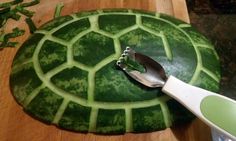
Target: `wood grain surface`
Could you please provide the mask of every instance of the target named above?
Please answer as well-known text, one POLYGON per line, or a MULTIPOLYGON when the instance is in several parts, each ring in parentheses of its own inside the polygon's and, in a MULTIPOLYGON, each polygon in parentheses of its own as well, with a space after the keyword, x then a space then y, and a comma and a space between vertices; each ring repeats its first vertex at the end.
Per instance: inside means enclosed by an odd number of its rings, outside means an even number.
MULTIPOLYGON (((197 119, 191 123, 173 128, 155 132, 138 134, 130 133, 122 135, 111 135, 107 136, 88 133, 89 134, 71 132, 60 129, 53 125, 47 125, 27 115, 15 101, 11 93, 9 86, 9 76, 11 69, 11 64, 14 56, 18 48, 7 48, 0 51, 0 141, 211 141, 210 129, 207 126, 197 119)), ((41 3, 30 8, 32 10, 36 12, 36 13, 33 19, 37 27, 49 20, 52 19, 55 7, 58 2, 63 2, 65 5, 62 12, 63 15, 78 11, 105 8, 130 8, 147 10, 152 11, 156 11, 174 16, 187 22, 189 21, 185 0, 63 0, 41 0, 41 3)), ((29 32, 24 22, 24 17, 18 22, 11 20, 6 28, 9 32, 13 27, 18 26, 26 30, 26 34, 24 36, 14 39, 15 40, 21 43, 25 41, 29 34, 29 32)), ((8 0, 0 0, 2 2, 8 0)), ((19 49, 20 43, 18 47, 19 49)))

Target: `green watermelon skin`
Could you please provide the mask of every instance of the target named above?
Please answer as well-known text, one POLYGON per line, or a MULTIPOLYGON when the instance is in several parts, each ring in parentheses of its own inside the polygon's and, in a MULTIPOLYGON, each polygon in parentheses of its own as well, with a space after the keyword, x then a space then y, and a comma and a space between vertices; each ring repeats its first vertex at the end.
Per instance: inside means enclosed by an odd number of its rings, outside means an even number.
POLYGON ((13 61, 12 70, 10 77, 10 87, 17 102, 24 108, 27 113, 44 122, 50 124, 54 124, 65 129, 80 132, 92 132, 102 134, 121 134, 127 132, 149 132, 161 130, 176 125, 189 122, 195 117, 180 104, 168 96, 161 92, 160 88, 155 89, 146 87, 127 77, 127 75, 116 66, 116 61, 120 56, 125 47, 129 46, 137 51, 149 56, 160 63, 164 68, 168 76, 172 75, 190 84, 215 92, 219 90, 220 72, 219 59, 213 46, 206 38, 190 25, 184 22, 167 15, 146 11, 123 9, 108 9, 102 10, 88 11, 77 13, 71 15, 59 17, 43 25, 25 41, 18 51, 13 61))

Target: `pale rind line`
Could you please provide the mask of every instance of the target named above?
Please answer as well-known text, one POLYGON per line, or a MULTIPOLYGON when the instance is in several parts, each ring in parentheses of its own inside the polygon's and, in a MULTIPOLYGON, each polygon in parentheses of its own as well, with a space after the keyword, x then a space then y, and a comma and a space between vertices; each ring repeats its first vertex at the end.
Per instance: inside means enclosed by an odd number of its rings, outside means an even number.
POLYGON ((62 64, 58 66, 53 69, 52 69, 45 74, 44 76, 48 79, 49 79, 53 76, 62 71, 63 71, 63 70, 68 68, 68 65, 65 63, 62 64))
POLYGON ((130 108, 125 108, 125 118, 126 132, 132 132, 133 130, 133 126, 132 113, 132 109, 130 108))
POLYGON ((93 30, 99 30, 98 19, 98 15, 95 15, 88 17, 91 27, 89 27, 93 30))
POLYGON ((62 45, 66 46, 70 43, 59 38, 52 36, 49 34, 45 34, 46 37, 47 35, 47 39, 51 41, 53 41, 62 45))
POLYGON ((56 113, 52 122, 52 123, 57 124, 58 124, 59 121, 63 115, 64 112, 69 102, 69 100, 65 98, 64 99, 62 103, 57 111, 57 113, 56 113))
POLYGON ((154 15, 158 18, 160 18, 161 14, 160 16, 160 12, 159 14, 158 12, 154 15))
POLYGON ((93 71, 89 71, 88 78, 88 90, 87 95, 88 93, 88 101, 89 103, 93 103, 94 101, 94 96, 95 82, 95 72, 93 71))
POLYGON ((32 58, 29 59, 26 59, 22 62, 24 63, 20 63, 14 64, 14 65, 12 69, 12 71, 13 73, 20 69, 21 67, 25 67, 23 66, 33 62, 32 58))
POLYGON ((116 59, 117 59, 116 54, 113 54, 109 56, 104 59, 97 64, 96 63, 95 67, 92 68, 92 69, 95 73, 97 71, 109 63, 116 59))
POLYGON ((114 42, 115 53, 115 57, 117 60, 120 56, 122 52, 121 47, 121 46, 120 42, 118 38, 113 38, 114 42))
POLYGON ((195 46, 202 48, 213 49, 214 51, 214 47, 212 45, 206 44, 199 44, 195 43, 195 46))
POLYGON ((72 65, 73 59, 74 61, 73 56, 74 58, 73 51, 73 47, 70 43, 67 48, 67 63, 68 65, 72 65))
POLYGON ((215 50, 214 46, 210 44, 206 45, 208 44, 196 44, 195 42, 195 45, 199 48, 204 48, 211 49, 213 52, 217 60, 219 60, 220 59, 216 51, 215 50))
MULTIPOLYGON (((160 104, 163 115, 164 121, 167 128, 171 126, 172 125, 170 116, 170 112, 168 108, 166 103, 164 102, 163 102, 160 104)), ((169 99, 171 98, 167 97, 165 98, 169 99)), ((169 100, 164 100, 167 101, 169 100)))
POLYGON ((115 37, 114 36, 114 35, 108 32, 101 30, 93 30, 94 32, 100 34, 109 38, 115 37))
POLYGON ((158 33, 153 31, 148 28, 141 25, 140 28, 145 31, 151 33, 153 35, 158 36, 156 37, 161 37, 164 47, 164 48, 166 54, 166 58, 167 56, 168 60, 172 60, 173 58, 172 52, 169 45, 168 41, 164 33, 163 32, 162 30, 160 33, 158 33))
POLYGON ((71 40, 67 45, 69 44, 71 46, 78 40, 83 36, 87 34, 93 30, 90 28, 87 29, 79 33, 78 35, 71 39, 71 40))
POLYGON ((216 74, 204 67, 202 67, 202 71, 204 72, 212 78, 218 83, 220 82, 220 78, 219 78, 215 75, 216 74))
POLYGON ((178 27, 183 28, 187 28, 192 26, 189 24, 179 24, 178 27))
POLYGON ((193 84, 192 85, 195 83, 199 76, 202 69, 202 63, 200 63, 198 62, 194 73, 190 81, 189 80, 189 84, 193 84))
POLYGON ((160 32, 160 33, 163 43, 165 52, 168 59, 168 60, 172 60, 173 58, 172 52, 169 45, 168 41, 163 31, 160 32))
POLYGON ((46 35, 44 34, 49 34, 49 31, 43 30, 37 30, 33 33, 38 33, 43 34, 46 35))
POLYGON ((71 67, 75 66, 76 67, 83 70, 88 71, 89 71, 93 68, 91 67, 90 67, 79 62, 73 60, 71 64, 71 67))
POLYGON ((27 107, 28 104, 39 94, 40 90, 41 90, 46 87, 44 84, 41 84, 41 85, 32 91, 30 95, 29 93, 29 97, 28 95, 27 97, 24 101, 23 103, 23 107, 27 107))
POLYGON ((136 15, 136 23, 139 27, 140 25, 141 27, 142 23, 141 15, 136 15))
POLYGON ((96 130, 97 119, 98 113, 98 108, 96 107, 92 107, 91 109, 89 123, 89 132, 95 132, 96 130))
POLYGON ((118 38, 123 35, 136 29, 138 29, 138 25, 135 25, 131 26, 128 28, 122 30, 118 33, 113 36, 114 38, 118 38))
POLYGON ((142 25, 140 25, 139 28, 149 33, 158 37, 162 37, 162 35, 161 34, 151 30, 148 28, 142 25))

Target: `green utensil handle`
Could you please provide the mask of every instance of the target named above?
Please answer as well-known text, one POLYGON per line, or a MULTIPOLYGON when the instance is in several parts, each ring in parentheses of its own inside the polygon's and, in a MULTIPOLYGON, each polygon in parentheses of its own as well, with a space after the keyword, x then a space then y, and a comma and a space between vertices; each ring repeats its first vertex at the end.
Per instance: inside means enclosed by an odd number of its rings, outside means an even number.
POLYGON ((231 134, 235 136, 236 136, 236 102, 226 97, 217 95, 209 95, 202 100, 200 106, 201 111, 204 117, 219 127, 231 134))
POLYGON ((170 76, 161 90, 178 101, 204 122, 210 126, 218 130, 233 139, 236 140, 236 101, 221 95, 202 89, 188 84, 178 79, 173 76, 170 76))

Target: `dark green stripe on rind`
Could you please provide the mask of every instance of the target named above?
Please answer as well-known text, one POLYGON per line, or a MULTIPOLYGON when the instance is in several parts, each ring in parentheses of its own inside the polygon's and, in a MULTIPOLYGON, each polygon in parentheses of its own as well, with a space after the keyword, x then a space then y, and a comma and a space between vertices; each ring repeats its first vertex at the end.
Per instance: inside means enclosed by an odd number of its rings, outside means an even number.
POLYGON ((139 29, 135 29, 137 30, 133 30, 124 35, 119 38, 121 43, 122 50, 123 50, 128 46, 132 47, 136 52, 140 52, 151 57, 158 58, 160 59, 162 57, 166 58, 164 47, 161 37, 153 35, 154 34, 149 33, 146 31, 139 29))
POLYGON ((66 46, 60 44, 49 40, 46 40, 42 46, 41 51, 40 49, 39 55, 38 57, 41 68, 43 71, 45 73, 50 70, 66 62, 66 53, 67 49, 66 46))
POLYGON ((128 76, 123 72, 116 67, 116 61, 113 61, 101 69, 96 73, 95 80, 95 89, 94 91, 95 95, 95 99, 96 101, 117 102, 125 102, 138 101, 142 101, 152 99, 162 95, 162 94, 159 89, 154 89, 146 87, 137 82, 128 76))
POLYGON ((156 105, 156 106, 141 108, 132 109, 132 111, 133 117, 132 115, 133 121, 133 131, 136 132, 147 132, 157 130, 161 130, 166 128, 165 121, 164 123, 164 118, 160 105, 156 105))
POLYGON ((25 109, 25 110, 33 116, 42 120, 46 122, 51 123, 55 116, 55 115, 63 100, 64 99, 60 96, 59 96, 53 92, 49 89, 47 88, 43 88, 36 97, 29 103, 25 109))
POLYGON ((201 71, 197 79, 194 83, 194 85, 210 91, 217 92, 219 91, 219 82, 218 82, 211 77, 207 74, 206 73, 201 71))
POLYGON ((81 32, 89 28, 90 28, 90 24, 88 19, 86 18, 84 19, 78 20, 71 23, 61 28, 52 34, 52 35, 61 39, 63 39, 67 41, 69 41, 81 32))
POLYGON ((74 95, 83 98, 87 99, 88 79, 88 72, 87 72, 75 67, 71 68, 68 68, 60 72, 52 77, 51 80, 53 83, 54 84, 61 89, 74 95))
POLYGON ((122 109, 111 110, 105 109, 99 109, 98 114, 97 120, 96 131, 97 133, 108 134, 113 134, 124 133, 126 129, 125 124, 125 111, 122 109))
POLYGON ((15 65, 19 65, 23 63, 28 59, 31 59, 35 50, 36 47, 39 41, 42 39, 43 35, 43 34, 36 33, 29 37, 29 39, 24 42, 18 51, 14 59, 13 66, 15 65))
POLYGON ((80 105, 73 102, 69 102, 69 103, 62 116, 58 124, 60 127, 71 130, 83 132, 87 132, 89 127, 89 123, 91 108, 89 107, 85 107, 80 105))
POLYGON ((38 77, 35 71, 32 63, 30 63, 21 66, 12 71, 10 77, 10 83, 11 89, 12 91, 14 96, 20 104, 23 104, 24 100, 38 87, 42 84, 41 80, 38 77))
POLYGON ((107 57, 115 53, 114 47, 114 43, 112 39, 103 35, 93 32, 91 32, 82 37, 77 41, 73 45, 73 49, 74 59, 79 62, 86 65, 91 66, 93 66, 100 62, 107 57))
POLYGON ((205 60, 203 61, 202 62, 203 67, 208 69, 209 70, 210 70, 216 75, 219 80, 220 78, 220 64, 218 59, 215 54, 215 50, 206 48, 203 48, 199 47, 199 49, 201 56, 202 60, 205 60))
POLYGON ((116 34, 117 33, 124 29, 129 27, 133 25, 135 25, 136 22, 135 17, 134 15, 121 15, 115 14, 117 15, 110 14, 109 15, 105 15, 99 16, 98 22, 99 24, 99 28, 110 33, 116 34))
POLYGON ((197 64, 197 57, 196 52, 190 39, 183 32, 173 25, 170 24, 160 20, 147 17, 142 17, 142 22, 144 26, 150 29, 154 32, 161 33, 165 36, 171 52, 173 56, 173 60, 168 60, 166 56, 166 58, 162 56, 164 58, 162 58, 155 60, 161 63, 161 64, 164 68, 168 76, 169 75, 173 75, 186 82, 190 81, 195 71, 197 64))
POLYGON ((52 30, 52 29, 57 27, 64 23, 73 19, 71 16, 63 16, 61 17, 55 18, 54 20, 50 21, 47 23, 46 23, 39 28, 39 29, 43 30, 47 30, 48 31, 52 30))
MULTIPOLYGON (((170 100, 166 103, 170 113, 170 120, 173 125, 174 126, 186 123, 190 121, 194 118, 194 115, 185 108, 183 106, 173 99, 170 100)), ((192 94, 190 93, 189 93, 190 95, 192 94)))
POLYGON ((199 44, 210 45, 211 47, 211 43, 209 41, 203 34, 199 33, 199 31, 193 27, 186 27, 188 28, 183 28, 184 31, 186 31, 186 33, 190 36, 194 43, 199 44))

